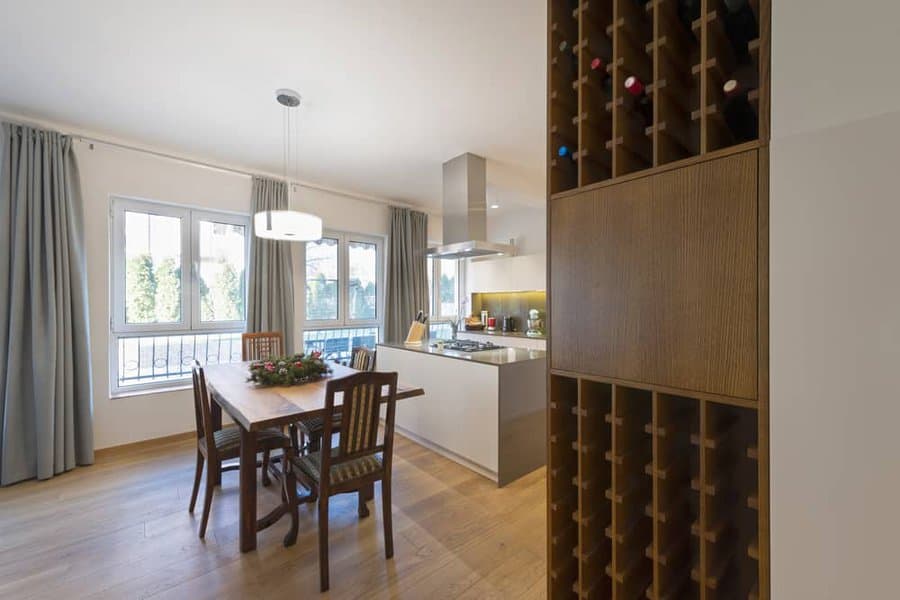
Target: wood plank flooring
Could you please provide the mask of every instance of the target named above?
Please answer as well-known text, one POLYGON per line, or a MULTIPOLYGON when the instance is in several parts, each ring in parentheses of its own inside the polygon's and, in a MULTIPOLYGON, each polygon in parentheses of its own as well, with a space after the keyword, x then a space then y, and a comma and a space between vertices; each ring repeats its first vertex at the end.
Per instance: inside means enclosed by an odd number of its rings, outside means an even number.
MULTIPOLYGON (((213 502, 206 541, 197 538, 201 501, 194 515, 187 513, 194 463, 193 440, 167 440, 99 453, 96 465, 84 467, 45 482, 28 482, 0 490, 0 598, 155 598, 308 598, 513 599, 544 598, 546 594, 545 565, 545 469, 539 470, 502 489, 470 471, 398 435, 395 452, 393 501, 395 556, 390 562, 384 560, 379 487, 371 517, 358 520, 354 494, 332 498, 330 523, 331 591, 318 593, 316 512, 313 504, 300 507, 300 535, 296 545, 288 550, 280 544, 288 525, 287 519, 260 533, 258 549, 243 556, 238 549, 238 497, 237 472, 227 472, 213 502)), ((278 502, 274 491, 260 487, 260 515, 278 502)))

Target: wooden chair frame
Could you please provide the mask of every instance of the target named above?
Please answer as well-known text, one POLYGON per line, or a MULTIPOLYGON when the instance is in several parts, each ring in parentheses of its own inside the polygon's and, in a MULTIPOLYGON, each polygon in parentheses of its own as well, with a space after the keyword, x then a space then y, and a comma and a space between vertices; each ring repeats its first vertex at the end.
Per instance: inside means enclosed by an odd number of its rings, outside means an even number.
MULTIPOLYGON (((241 338, 242 361, 266 360, 271 357, 285 354, 283 334, 278 331, 266 331, 268 332, 242 333, 241 338)), ((263 471, 262 480, 263 486, 268 486, 272 482, 269 475, 270 453, 266 450, 263 455, 262 467, 263 471)))
POLYGON ((272 356, 279 356, 285 354, 285 349, 283 335, 280 331, 267 331, 269 332, 246 333, 242 333, 241 337, 242 357, 242 361, 264 360, 272 356), (263 354, 263 349, 269 350, 263 354))
MULTIPOLYGON (((215 487, 221 483, 221 473, 240 469, 239 463, 223 465, 223 461, 232 459, 238 456, 221 456, 215 442, 215 432, 211 413, 210 400, 203 368, 195 359, 192 370, 195 415, 197 430, 197 450, 195 474, 188 512, 193 513, 198 495, 200 482, 203 472, 204 462, 207 462, 204 503, 198 537, 204 538, 207 528, 212 499, 215 487)), ((285 458, 282 472, 279 478, 282 485, 282 499, 284 503, 282 510, 291 514, 292 522, 291 528, 284 541, 286 546, 293 544, 296 539, 298 527, 298 515, 296 507, 296 482, 292 471, 289 466, 293 453, 293 449, 288 440, 282 449, 285 458)), ((269 449, 264 450, 263 472, 263 482, 267 480, 269 449)))
POLYGON ((329 498, 333 495, 356 492, 359 496, 359 516, 363 517, 368 514, 365 502, 367 490, 373 488, 375 481, 381 481, 386 560, 393 557, 391 497, 391 476, 397 385, 397 373, 362 372, 327 383, 323 440, 330 440, 333 432, 333 416, 340 413, 343 426, 339 433, 339 442, 334 457, 327 447, 321 450, 321 461, 318 482, 309 477, 300 469, 295 469, 298 480, 318 496, 320 587, 323 592, 329 589, 328 532, 329 498), (330 479, 331 467, 357 459, 378 454, 382 454, 382 467, 375 472, 332 485, 330 479), (387 406, 382 444, 377 443, 381 404, 387 406), (338 392, 343 394, 342 406, 335 412, 335 396, 338 392), (381 402, 382 391, 386 385, 389 390, 388 400, 381 402), (376 401, 371 401, 373 394, 376 401))

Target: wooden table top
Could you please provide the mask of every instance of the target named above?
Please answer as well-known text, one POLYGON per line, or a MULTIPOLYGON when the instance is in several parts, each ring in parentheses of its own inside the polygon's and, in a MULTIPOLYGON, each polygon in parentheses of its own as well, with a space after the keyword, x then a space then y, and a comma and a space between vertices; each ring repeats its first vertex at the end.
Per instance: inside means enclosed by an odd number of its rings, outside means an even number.
MULTIPOLYGON (((292 386, 282 386, 262 387, 247 381, 249 373, 249 361, 224 364, 208 365, 204 369, 212 400, 218 403, 236 422, 249 431, 255 431, 269 427, 288 424, 304 417, 311 417, 324 413, 326 386, 328 380, 347 376, 356 373, 354 369, 337 364, 331 364, 332 374, 327 378, 309 383, 292 386)), ((424 395, 424 389, 398 382, 397 400, 424 395)), ((340 406, 342 393, 335 396, 335 405, 340 406)), ((388 392, 385 386, 384 395, 388 392)))

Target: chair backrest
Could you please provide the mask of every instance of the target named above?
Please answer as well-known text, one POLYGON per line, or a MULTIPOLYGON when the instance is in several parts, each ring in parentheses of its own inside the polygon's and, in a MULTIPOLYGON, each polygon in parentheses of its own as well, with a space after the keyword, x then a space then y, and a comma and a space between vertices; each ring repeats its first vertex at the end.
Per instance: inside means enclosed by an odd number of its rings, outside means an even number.
POLYGON ((242 343, 242 361, 264 360, 274 356, 280 356, 285 354, 284 349, 283 336, 281 332, 273 331, 268 332, 250 333, 243 333, 241 337, 242 343))
POLYGON ((207 449, 211 461, 215 455, 216 449, 214 441, 214 432, 212 422, 210 407, 210 401, 203 368, 197 360, 194 360, 192 367, 193 386, 195 413, 195 417, 198 439, 205 438, 207 449))
POLYGON ((375 369, 376 350, 361 346, 353 349, 349 366, 354 369, 361 371, 374 371, 375 369))
MULTIPOLYGON (((327 475, 332 465, 364 456, 382 453, 383 471, 389 471, 391 466, 397 387, 397 373, 361 372, 339 379, 329 380, 326 387, 326 415, 335 415, 335 394, 342 393, 342 404, 338 411, 341 416, 341 426, 338 446, 331 453, 322 451, 322 481, 328 481, 327 475), (378 442, 378 431, 381 405, 385 387, 387 388, 385 425, 382 444, 378 442)), ((333 419, 325 417, 323 427, 323 440, 331 440, 333 419)), ((329 444, 325 442, 323 446, 326 450, 329 444)))

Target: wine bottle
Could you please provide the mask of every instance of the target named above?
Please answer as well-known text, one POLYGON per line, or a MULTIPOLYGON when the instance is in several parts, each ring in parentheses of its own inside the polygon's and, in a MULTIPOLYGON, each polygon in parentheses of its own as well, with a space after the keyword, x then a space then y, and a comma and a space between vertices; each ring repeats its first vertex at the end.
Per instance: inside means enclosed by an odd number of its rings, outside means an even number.
POLYGON ((562 40, 558 45, 559 55, 556 59, 558 63, 565 71, 567 79, 576 79, 578 70, 578 57, 575 51, 575 47, 566 40, 562 40))
POLYGON ((589 64, 591 76, 595 81, 600 83, 608 96, 612 97, 612 79, 606 68, 606 62, 600 57, 594 57, 589 64))
POLYGON ((557 154, 560 158, 567 158, 574 162, 576 159, 576 157, 570 146, 564 145, 560 145, 558 149, 557 154))
POLYGON ((642 81, 637 77, 632 75, 625 79, 624 86, 630 98, 630 106, 633 112, 639 115, 643 121, 643 127, 653 123, 653 112, 652 101, 646 93, 645 87, 642 81))
POLYGON ((746 62, 749 57, 748 43, 759 36, 758 23, 748 0, 722 0, 725 7, 724 23, 726 32, 731 42, 739 62, 746 62))
POLYGON ((757 115, 748 98, 748 93, 752 88, 743 86, 738 79, 731 79, 724 84, 723 89, 726 97, 723 112, 725 121, 737 141, 742 142, 753 140, 758 137, 758 120, 757 115))
POLYGON ((558 49, 561 54, 571 53, 574 52, 573 45, 567 40, 563 40, 558 44, 558 49))
POLYGON ((734 89, 735 85, 746 92, 758 88, 759 82, 759 72, 755 65, 751 64, 746 64, 740 66, 732 72, 722 89, 728 97, 729 93, 729 88, 734 89), (730 82, 735 82, 731 85, 729 85, 730 82))

